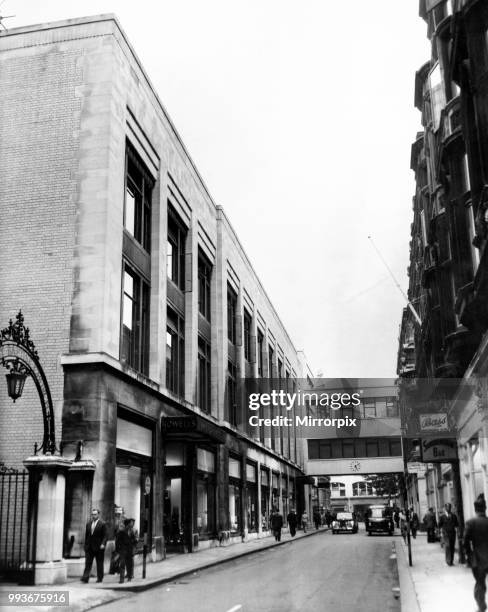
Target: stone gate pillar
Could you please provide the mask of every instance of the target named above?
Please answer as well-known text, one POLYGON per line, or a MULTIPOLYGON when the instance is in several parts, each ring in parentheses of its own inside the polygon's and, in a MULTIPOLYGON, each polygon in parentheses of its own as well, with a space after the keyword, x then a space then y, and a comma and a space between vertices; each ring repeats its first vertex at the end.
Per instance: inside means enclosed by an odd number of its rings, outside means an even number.
POLYGON ((73 461, 60 456, 50 455, 41 455, 27 458, 24 463, 31 476, 31 482, 37 483, 37 499, 32 497, 32 504, 37 504, 37 511, 32 513, 31 522, 31 530, 36 543, 35 550, 36 555, 35 574, 35 584, 61 584, 66 582, 67 574, 67 568, 63 560, 63 533, 65 498, 66 473, 73 461))

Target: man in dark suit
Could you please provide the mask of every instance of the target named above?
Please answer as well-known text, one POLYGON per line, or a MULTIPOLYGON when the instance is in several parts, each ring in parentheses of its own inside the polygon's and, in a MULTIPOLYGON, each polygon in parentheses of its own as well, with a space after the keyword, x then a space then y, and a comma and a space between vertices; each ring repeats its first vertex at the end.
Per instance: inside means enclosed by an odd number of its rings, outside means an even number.
POLYGON ((456 535, 456 531, 458 527, 458 520, 456 515, 452 512, 450 503, 446 503, 444 512, 439 519, 439 526, 441 530, 444 544, 446 562, 449 567, 453 565, 456 535))
POLYGON ((476 517, 467 521, 464 534, 464 544, 469 565, 471 566, 473 575, 475 579, 474 596, 480 612, 487 609, 485 597, 486 593, 486 576, 488 572, 488 519, 486 516, 486 504, 484 496, 480 495, 475 502, 474 506, 476 517))
POLYGON ((81 581, 87 583, 88 582, 94 558, 96 559, 97 571, 97 582, 102 582, 104 573, 104 556, 107 537, 107 529, 106 525, 100 518, 100 513, 98 509, 92 509, 91 520, 86 524, 85 539, 85 569, 81 581))

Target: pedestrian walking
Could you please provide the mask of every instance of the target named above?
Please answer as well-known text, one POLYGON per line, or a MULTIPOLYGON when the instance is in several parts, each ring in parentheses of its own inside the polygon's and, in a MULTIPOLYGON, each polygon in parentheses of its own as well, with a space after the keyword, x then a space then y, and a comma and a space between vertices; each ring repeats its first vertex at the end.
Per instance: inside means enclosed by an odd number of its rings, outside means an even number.
POLYGON ((398 530, 400 523, 400 513, 398 509, 399 508, 395 508, 394 514, 393 516, 395 525, 398 530))
POLYGON ((97 582, 102 582, 104 574, 104 557, 107 538, 107 524, 100 519, 100 511, 94 508, 92 511, 91 520, 86 524, 85 537, 85 567, 83 575, 81 579, 82 582, 88 583, 93 562, 96 558, 97 574, 97 582))
POLYGON ((453 562, 456 536, 456 532, 458 525, 458 520, 456 515, 452 511, 451 503, 446 503, 444 507, 444 511, 439 520, 439 526, 441 530, 445 552, 445 557, 447 565, 452 566, 453 562))
POLYGON ((306 511, 304 511, 301 516, 301 525, 304 532, 305 534, 307 530, 308 520, 308 515, 306 511))
POLYGON ((413 538, 416 538, 417 533, 419 526, 419 519, 417 513, 413 511, 415 510, 412 508, 410 508, 410 525, 411 533, 413 538))
POLYGON ((319 511, 317 510, 316 509, 313 513, 313 519, 314 525, 316 530, 318 530, 321 524, 321 516, 319 511))
POLYGON ((134 527, 134 519, 126 519, 124 522, 124 526, 117 531, 115 542, 115 550, 119 557, 119 567, 120 577, 119 582, 123 584, 126 572, 129 582, 133 577, 133 558, 135 546, 137 541, 133 527, 134 527))
POLYGON ((325 515, 325 521, 328 529, 330 529, 333 519, 332 515, 328 509, 327 508, 325 515))
POLYGON ((474 503, 474 509, 477 516, 467 521, 464 533, 464 543, 467 559, 472 571, 475 580, 474 595, 479 611, 484 611, 487 609, 486 602, 486 578, 488 571, 488 519, 486 516, 486 503, 483 495, 480 495, 474 503))
POLYGON ((288 522, 291 537, 295 537, 296 533, 296 529, 298 521, 298 518, 294 510, 295 509, 291 509, 287 516, 287 524, 288 522))
POLYGON ((407 539, 407 518, 406 513, 402 508, 399 512, 399 523, 400 531, 405 543, 406 543, 407 539))
POLYGON ((437 527, 437 522, 436 517, 434 511, 432 507, 430 507, 424 517, 423 522, 425 526, 427 534, 427 543, 433 543, 436 541, 435 534, 437 527))
POLYGON ((281 530, 283 526, 283 518, 279 511, 275 510, 271 517, 271 528, 277 542, 281 541, 281 530))

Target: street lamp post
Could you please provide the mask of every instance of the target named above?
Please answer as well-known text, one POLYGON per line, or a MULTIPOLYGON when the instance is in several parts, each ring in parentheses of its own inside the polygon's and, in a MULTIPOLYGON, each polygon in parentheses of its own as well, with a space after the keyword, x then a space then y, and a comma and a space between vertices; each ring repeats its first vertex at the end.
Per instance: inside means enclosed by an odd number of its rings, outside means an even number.
POLYGON ((0 362, 8 371, 6 375, 8 395, 14 402, 22 396, 25 382, 29 375, 32 379, 38 392, 42 408, 44 432, 42 444, 38 447, 36 442, 34 454, 41 450, 44 455, 54 455, 57 451, 55 435, 54 413, 51 395, 45 374, 40 363, 37 351, 33 342, 30 337, 29 329, 24 326, 24 318, 20 310, 14 321, 10 320, 9 325, 0 332, 0 362))

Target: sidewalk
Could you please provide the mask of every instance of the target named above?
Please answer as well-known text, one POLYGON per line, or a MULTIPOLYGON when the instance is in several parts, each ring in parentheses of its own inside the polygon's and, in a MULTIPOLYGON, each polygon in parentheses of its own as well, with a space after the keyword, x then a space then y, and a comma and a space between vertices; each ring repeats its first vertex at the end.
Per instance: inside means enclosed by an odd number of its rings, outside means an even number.
MULTIPOLYGON (((4 611, 18 612, 18 607, 8 606, 4 595, 10 591, 46 592, 55 590, 69 591, 69 612, 82 612, 103 604, 123 598, 134 592, 143 591, 164 583, 176 580, 186 575, 260 551, 285 544, 317 534, 324 534, 328 529, 323 527, 318 530, 311 528, 305 534, 300 530, 293 539, 288 533, 283 534, 281 542, 276 542, 272 536, 233 545, 217 547, 190 554, 177 554, 169 556, 161 562, 147 564, 146 579, 141 578, 142 566, 135 566, 135 577, 132 581, 119 584, 119 575, 105 575, 103 583, 97 584, 93 577, 88 585, 77 580, 73 580, 64 585, 43 586, 29 587, 13 585, 0 587, 0 608, 4 611)), ((67 608, 59 606, 27 607, 23 606, 21 610, 35 612, 40 610, 54 612, 67 608)))
POLYGON ((408 564, 408 549, 402 538, 396 539, 396 547, 401 596, 402 612, 436 612, 440 610, 444 612, 475 611, 477 607, 473 596, 474 580, 470 569, 465 565, 458 565, 458 552, 456 551, 453 566, 448 566, 445 561, 444 552, 439 543, 427 544, 425 533, 418 533, 417 538, 412 540, 412 568, 408 564))

